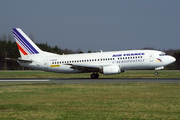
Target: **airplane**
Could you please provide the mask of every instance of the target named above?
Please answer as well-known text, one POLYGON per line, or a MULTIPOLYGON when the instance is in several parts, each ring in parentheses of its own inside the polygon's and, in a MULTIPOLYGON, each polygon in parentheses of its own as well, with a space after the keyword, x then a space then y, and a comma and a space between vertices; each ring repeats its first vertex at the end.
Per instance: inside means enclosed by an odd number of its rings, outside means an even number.
POLYGON ((174 57, 167 55, 164 52, 155 50, 129 50, 117 51, 103 52, 102 50, 99 52, 93 53, 73 54, 61 55, 44 51, 41 50, 23 31, 19 28, 13 28, 12 31, 20 53, 21 57, 21 58, 14 59, 16 58, 7 58, 7 59, 16 61, 22 66, 44 71, 60 73, 93 73, 89 76, 93 79, 98 78, 99 74, 110 75, 123 73, 126 70, 152 69, 155 69, 155 74, 158 75, 158 74, 157 70, 164 69, 164 66, 168 65, 176 61, 174 57))

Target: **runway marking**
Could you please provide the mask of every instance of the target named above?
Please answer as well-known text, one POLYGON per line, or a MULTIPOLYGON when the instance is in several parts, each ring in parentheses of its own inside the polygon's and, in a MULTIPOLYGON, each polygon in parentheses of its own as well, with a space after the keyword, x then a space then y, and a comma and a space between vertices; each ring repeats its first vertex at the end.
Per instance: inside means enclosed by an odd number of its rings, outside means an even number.
POLYGON ((51 80, 0 80, 0 82, 46 82, 51 80))

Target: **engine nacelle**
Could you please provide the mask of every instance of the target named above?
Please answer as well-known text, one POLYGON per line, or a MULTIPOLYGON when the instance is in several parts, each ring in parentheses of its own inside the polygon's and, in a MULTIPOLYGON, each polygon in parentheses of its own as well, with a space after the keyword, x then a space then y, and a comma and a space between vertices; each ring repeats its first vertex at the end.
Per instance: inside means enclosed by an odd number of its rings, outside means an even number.
POLYGON ((103 69, 103 74, 105 75, 118 74, 121 72, 120 67, 117 65, 113 65, 111 66, 104 66, 103 69))

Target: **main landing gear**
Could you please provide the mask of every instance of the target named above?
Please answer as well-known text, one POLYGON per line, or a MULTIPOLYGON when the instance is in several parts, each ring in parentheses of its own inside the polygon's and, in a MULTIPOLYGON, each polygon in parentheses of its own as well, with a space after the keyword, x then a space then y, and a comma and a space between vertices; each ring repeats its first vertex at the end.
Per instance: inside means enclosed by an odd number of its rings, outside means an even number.
POLYGON ((99 75, 98 73, 94 73, 90 75, 91 79, 96 79, 100 76, 99 75))

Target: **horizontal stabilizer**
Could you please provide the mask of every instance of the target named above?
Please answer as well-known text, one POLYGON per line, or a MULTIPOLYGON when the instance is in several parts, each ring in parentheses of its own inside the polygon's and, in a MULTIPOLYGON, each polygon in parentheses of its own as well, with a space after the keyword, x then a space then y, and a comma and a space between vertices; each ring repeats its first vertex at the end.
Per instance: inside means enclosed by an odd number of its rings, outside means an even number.
POLYGON ((34 62, 31 60, 27 59, 23 59, 11 58, 4 58, 7 60, 17 61, 28 62, 34 62))

